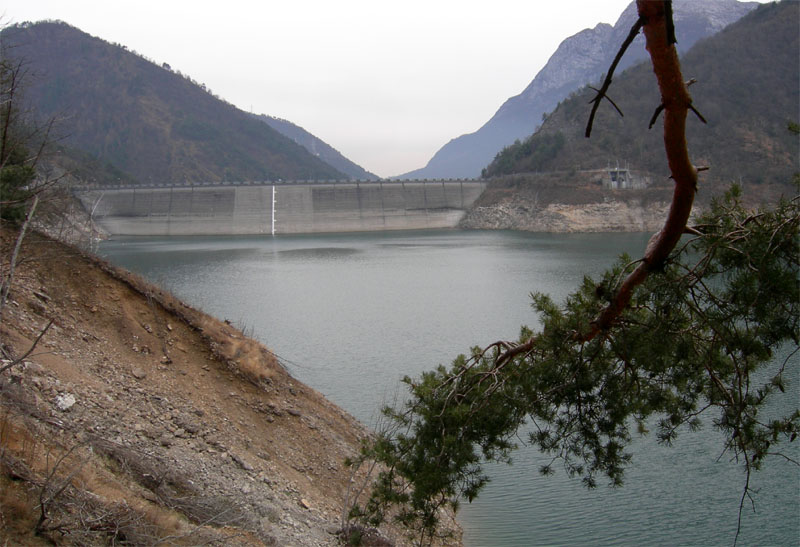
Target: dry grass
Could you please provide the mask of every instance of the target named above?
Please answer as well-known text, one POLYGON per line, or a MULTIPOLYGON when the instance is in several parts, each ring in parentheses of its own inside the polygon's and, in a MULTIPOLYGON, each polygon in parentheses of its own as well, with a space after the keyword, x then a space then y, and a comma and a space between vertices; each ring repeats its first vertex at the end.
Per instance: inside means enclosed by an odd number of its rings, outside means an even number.
POLYGON ((66 449, 47 437, 36 433, 31 425, 18 415, 13 415, 6 406, 0 418, 0 541, 12 538, 27 545, 48 544, 72 545, 115 544, 155 545, 164 537, 181 538, 191 534, 186 524, 174 511, 139 500, 119 484, 110 486, 107 474, 99 471, 88 446, 77 445, 70 449, 66 449))
POLYGON ((166 328, 168 317, 176 317, 194 330, 199 332, 216 358, 231 370, 256 385, 270 384, 277 375, 287 375, 285 371, 276 358, 263 344, 246 336, 242 331, 226 321, 221 321, 182 302, 173 295, 146 280, 141 276, 118 268, 94 256, 87 256, 86 258, 114 277, 127 285, 136 292, 146 297, 149 303, 160 308, 155 312, 161 314, 158 321, 166 328))
POLYGON ((189 478, 173 471, 167 463, 158 458, 106 440, 98 440, 93 443, 95 451, 107 457, 111 465, 115 467, 117 472, 126 475, 138 484, 155 494, 161 505, 184 515, 188 520, 197 525, 234 526, 252 530, 256 525, 236 500, 221 496, 207 495, 197 489, 189 478))

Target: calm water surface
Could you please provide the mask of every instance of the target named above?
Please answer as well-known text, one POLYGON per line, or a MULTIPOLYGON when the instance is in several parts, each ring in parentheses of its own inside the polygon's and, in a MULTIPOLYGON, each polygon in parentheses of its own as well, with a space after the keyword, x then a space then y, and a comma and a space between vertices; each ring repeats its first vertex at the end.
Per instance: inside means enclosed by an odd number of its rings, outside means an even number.
MULTIPOLYGON (((445 363, 474 346, 517 337, 520 325, 538 326, 528 296, 531 291, 545 292, 560 301, 578 285, 584 274, 598 275, 623 251, 639 257, 649 236, 642 234, 591 234, 569 235, 442 231, 264 237, 118 238, 102 243, 101 254, 165 287, 189 303, 221 318, 227 318, 268 345, 295 375, 368 424, 375 427, 380 406, 401 396, 399 379, 445 363)), ((623 489, 600 487, 590 492, 560 472, 555 477, 541 477, 536 470, 545 461, 530 448, 517 451, 514 465, 492 467, 493 481, 474 504, 464 504, 460 516, 467 546, 589 545, 732 545, 743 481, 743 471, 725 457, 719 459, 719 437, 709 426, 697 434, 684 434, 672 448, 659 447, 650 437, 635 440, 635 456, 623 489)), ((800 545, 800 470, 788 462, 776 459, 756 477, 756 506, 746 511, 739 545, 800 545)), ((785 405, 797 405, 800 395, 796 360, 785 405)), ((800 451, 793 446, 792 457, 800 460, 800 451)))

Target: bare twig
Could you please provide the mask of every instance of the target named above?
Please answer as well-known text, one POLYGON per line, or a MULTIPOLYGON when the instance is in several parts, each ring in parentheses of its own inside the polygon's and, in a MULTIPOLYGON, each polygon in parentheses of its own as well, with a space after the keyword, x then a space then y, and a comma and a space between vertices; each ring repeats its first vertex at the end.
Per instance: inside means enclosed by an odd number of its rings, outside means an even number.
POLYGON ((81 461, 80 465, 76 466, 69 475, 65 478, 60 486, 50 495, 47 494, 48 486, 50 486, 60 465, 77 449, 86 443, 81 443, 73 446, 57 459, 41 487, 39 495, 40 516, 35 528, 37 533, 45 532, 44 523, 48 518, 47 514, 50 503, 60 496, 71 483, 72 479, 79 473, 87 462, 87 460, 81 461))
MULTIPOLYGON (((649 122, 648 129, 652 129, 656 122, 659 116, 664 109, 664 105, 662 102, 656 109, 649 122)), ((707 124, 707 121, 691 103, 688 108, 705 124, 707 124)), ((697 79, 691 78, 686 84, 687 88, 696 83, 697 79)))
POLYGON ((1 374, 13 367, 17 365, 23 361, 33 352, 37 345, 47 332, 52 325, 54 320, 51 319, 41 332, 38 335, 34 341, 29 349, 21 356, 13 360, 9 363, 0 368, 0 374, 1 374))
POLYGON ((645 22, 640 13, 640 16, 631 28, 627 37, 621 46, 614 59, 610 67, 600 90, 597 90, 597 95, 590 101, 593 105, 587 125, 585 135, 588 139, 590 137, 593 123, 596 113, 600 103, 604 97, 608 99, 621 115, 623 114, 616 105, 606 95, 607 91, 611 84, 614 72, 619 62, 628 48, 644 25, 645 22))
POLYGON ((25 235, 29 227, 35 213, 39 200, 38 196, 35 196, 32 202, 25 219, 21 227, 16 240, 15 246, 10 259, 9 272, 5 279, 3 280, 2 289, 0 289, 0 320, 4 309, 13 279, 20 249, 25 235))
MULTIPOLYGON (((617 104, 605 93, 603 93, 603 97, 609 101, 614 107, 621 117, 624 117, 624 114, 617 104)), ((592 86, 587 86, 591 89, 598 93, 598 95, 601 94, 600 90, 592 86)))

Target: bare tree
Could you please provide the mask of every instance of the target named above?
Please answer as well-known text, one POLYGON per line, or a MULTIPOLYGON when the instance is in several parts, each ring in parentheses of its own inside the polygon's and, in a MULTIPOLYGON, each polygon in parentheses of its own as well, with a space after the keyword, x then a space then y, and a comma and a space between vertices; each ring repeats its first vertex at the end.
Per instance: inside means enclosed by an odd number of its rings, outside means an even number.
MULTIPOLYGON (((9 46, 3 42, 0 46, 0 223, 5 227, 16 231, 13 246, 4 247, 0 257, 2 268, 0 272, 0 321, 3 315, 13 283, 16 268, 21 256, 22 245, 26 235, 31 228, 41 197, 60 180, 42 173, 40 166, 55 123, 54 117, 40 125, 24 106, 22 98, 25 80, 29 75, 24 61, 15 59, 9 46)), ((34 347, 48 329, 46 327, 34 343, 34 347)))

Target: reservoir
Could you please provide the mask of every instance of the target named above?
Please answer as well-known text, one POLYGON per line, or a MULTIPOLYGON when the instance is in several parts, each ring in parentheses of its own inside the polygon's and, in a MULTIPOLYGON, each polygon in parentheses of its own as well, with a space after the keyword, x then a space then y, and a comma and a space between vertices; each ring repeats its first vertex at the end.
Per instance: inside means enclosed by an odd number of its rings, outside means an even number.
MULTIPOLYGON (((537 318, 530 305, 530 292, 546 292, 559 302, 577 287, 585 274, 597 276, 623 252, 640 257, 650 234, 544 234, 446 230, 266 236, 116 237, 101 244, 100 254, 166 288, 190 304, 234 324, 270 347, 290 372, 371 427, 379 427, 380 407, 404 397, 399 379, 451 362, 456 355, 498 340, 516 340, 521 324, 537 328, 537 318)), ((683 432, 672 447, 659 446, 652 435, 635 439, 631 451, 635 455, 622 488, 612 489, 599 479, 599 487, 589 491, 555 464, 556 475, 543 478, 537 468, 550 460, 523 446, 514 454, 514 465, 491 466, 492 481, 473 504, 463 503, 459 516, 466 546, 591 545, 732 545, 737 527, 738 510, 745 478, 743 468, 723 453, 720 436, 713 430, 710 413, 698 433, 683 432)), ((800 540, 800 467, 776 456, 751 478, 756 506, 746 503, 738 545, 797 545, 800 540)), ((787 367, 789 385, 778 406, 796 408, 800 395, 797 355, 787 367)), ((797 462, 800 458, 797 445, 783 451, 797 462)))

